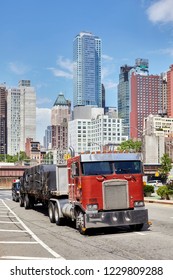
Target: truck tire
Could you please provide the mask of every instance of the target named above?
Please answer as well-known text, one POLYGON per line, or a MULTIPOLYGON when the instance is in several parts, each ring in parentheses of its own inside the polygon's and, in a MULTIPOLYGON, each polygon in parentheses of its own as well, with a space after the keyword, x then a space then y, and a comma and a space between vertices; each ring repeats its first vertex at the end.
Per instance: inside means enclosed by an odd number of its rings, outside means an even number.
POLYGON ((24 201, 23 197, 20 196, 19 199, 19 206, 22 207, 24 206, 24 201))
POLYGON ((76 222, 76 227, 80 233, 80 234, 85 235, 87 232, 86 228, 84 226, 84 213, 83 215, 82 211, 78 211, 77 213, 76 222))
POLYGON ((25 209, 29 209, 30 207, 30 201, 27 193, 24 198, 24 205, 25 209))
POLYGON ((55 223, 55 214, 54 210, 55 206, 53 203, 54 202, 49 202, 48 209, 49 218, 51 223, 55 223))
POLYGON ((54 213, 55 221, 56 225, 60 225, 58 226, 63 225, 63 220, 65 219, 61 218, 60 218, 58 206, 56 203, 54 206, 54 213))
POLYGON ((16 195, 15 200, 15 202, 19 202, 19 199, 16 195))

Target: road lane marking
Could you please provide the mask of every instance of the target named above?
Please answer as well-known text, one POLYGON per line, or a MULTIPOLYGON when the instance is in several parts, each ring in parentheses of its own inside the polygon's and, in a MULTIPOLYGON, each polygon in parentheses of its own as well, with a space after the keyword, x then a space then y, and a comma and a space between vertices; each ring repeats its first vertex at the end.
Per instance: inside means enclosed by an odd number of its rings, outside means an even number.
POLYGON ((7 224, 5 223, 11 224, 9 223, 15 224, 13 223, 17 224, 20 224, 20 222, 17 222, 13 221, 15 222, 9 221, 11 222, 7 221, 0 221, 1 224, 7 224))
POLYGON ((143 236, 148 234, 140 232, 134 232, 139 235, 143 235, 143 236))
POLYGON ((0 218, 15 218, 15 216, 7 215, 9 216, 5 215, 0 215, 0 218))
POLYGON ((38 242, 36 241, 0 241, 0 244, 38 244, 38 242))
POLYGON ((24 232, 29 232, 26 230, 12 230, 0 229, 0 232, 21 232, 19 233, 24 232))
POLYGON ((49 259, 53 260, 55 258, 50 258, 42 257, 38 258, 40 257, 31 257, 17 256, 2 256, 1 259, 14 259, 15 261, 15 259, 19 260, 17 259, 22 260, 51 260, 49 259))
POLYGON ((53 250, 40 239, 30 230, 18 216, 10 209, 6 203, 2 200, 2 202, 7 208, 11 214, 13 214, 23 227, 33 239, 37 241, 40 245, 52 255, 56 258, 59 259, 64 259, 64 258, 53 250))

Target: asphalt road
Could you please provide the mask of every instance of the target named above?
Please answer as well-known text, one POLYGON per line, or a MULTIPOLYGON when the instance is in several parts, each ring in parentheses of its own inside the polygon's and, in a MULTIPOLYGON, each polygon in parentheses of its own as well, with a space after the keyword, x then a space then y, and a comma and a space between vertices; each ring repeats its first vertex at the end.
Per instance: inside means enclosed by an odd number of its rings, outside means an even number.
POLYGON ((47 211, 42 207, 38 206, 33 210, 26 210, 18 205, 20 204, 11 200, 11 192, 0 190, 0 259, 36 259, 53 258, 71 260, 160 260, 173 260, 173 250, 169 249, 173 247, 173 205, 152 204, 146 203, 149 213, 149 218, 153 225, 147 230, 139 232, 131 232, 128 227, 112 229, 98 230, 90 233, 90 235, 83 236, 75 229, 72 223, 64 226, 58 226, 50 223, 47 215, 47 211))

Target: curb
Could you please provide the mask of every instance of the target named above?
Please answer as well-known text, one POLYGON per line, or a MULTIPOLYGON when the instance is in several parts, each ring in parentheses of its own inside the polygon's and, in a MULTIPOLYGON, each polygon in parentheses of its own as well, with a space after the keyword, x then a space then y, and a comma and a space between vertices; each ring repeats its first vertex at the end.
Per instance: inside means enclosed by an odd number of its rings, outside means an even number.
POLYGON ((173 200, 161 200, 149 198, 145 198, 144 201, 147 203, 151 203, 166 204, 173 205, 173 200))

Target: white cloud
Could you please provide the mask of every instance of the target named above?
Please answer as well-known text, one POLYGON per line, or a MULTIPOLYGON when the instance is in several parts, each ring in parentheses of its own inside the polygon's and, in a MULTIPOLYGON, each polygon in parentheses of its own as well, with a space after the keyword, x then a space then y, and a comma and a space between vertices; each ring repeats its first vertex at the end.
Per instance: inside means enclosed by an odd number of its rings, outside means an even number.
POLYGON ((62 78, 72 79, 73 77, 73 62, 68 59, 61 56, 59 56, 56 63, 57 63, 58 68, 50 67, 51 68, 47 68, 52 71, 53 75, 57 77, 64 77, 62 78))
POLYGON ((46 131, 47 126, 51 125, 51 109, 47 108, 38 108, 37 106, 36 111, 36 140, 40 142, 42 145, 43 143, 43 138, 45 134, 45 129, 46 131))
POLYGON ((117 88, 117 84, 114 79, 115 71, 115 63, 114 58, 108 55, 104 54, 105 55, 102 55, 103 60, 102 71, 102 83, 104 84, 105 88, 105 90, 109 90, 113 89, 113 90, 117 88))
POLYGON ((104 84, 104 85, 106 89, 116 89, 117 87, 117 83, 113 81, 109 80, 104 84))
POLYGON ((153 50, 148 53, 152 54, 165 55, 173 56, 173 48, 170 47, 170 48, 159 49, 153 50))
POLYGON ((147 15, 148 13, 149 20, 155 23, 160 22, 160 23, 164 23, 173 22, 173 1, 171 0, 160 0, 150 5, 150 6, 147 10, 147 15))
POLYGON ((14 73, 18 75, 21 75, 26 73, 29 69, 29 68, 21 63, 15 62, 10 62, 9 65, 10 70, 14 73))
POLYGON ((47 69, 51 70, 55 77, 61 77, 69 79, 72 79, 73 77, 74 76, 70 73, 66 71, 59 69, 53 68, 49 68, 47 69))
POLYGON ((108 55, 104 54, 102 55, 102 59, 109 61, 112 61, 113 59, 114 58, 108 55))
POLYGON ((61 56, 59 57, 58 57, 57 61, 57 65, 58 65, 63 68, 67 70, 71 73, 73 72, 73 62, 69 59, 65 58, 61 56))

